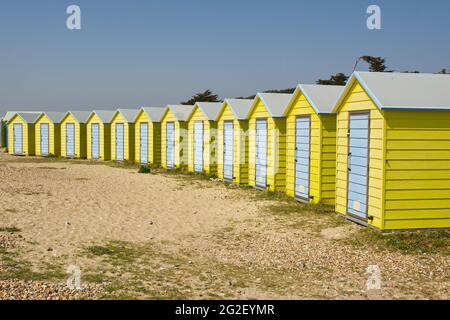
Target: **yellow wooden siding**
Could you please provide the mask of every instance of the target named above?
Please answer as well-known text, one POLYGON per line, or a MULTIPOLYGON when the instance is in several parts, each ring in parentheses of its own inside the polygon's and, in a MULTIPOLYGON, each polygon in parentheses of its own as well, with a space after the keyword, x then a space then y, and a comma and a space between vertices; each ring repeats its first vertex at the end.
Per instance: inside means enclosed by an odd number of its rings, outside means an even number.
POLYGON ((49 145, 49 156, 60 156, 60 124, 54 124, 46 115, 42 115, 35 123, 35 154, 38 156, 42 156, 41 151, 41 124, 47 124, 49 131, 48 141, 49 145))
POLYGON ((14 154, 14 124, 22 124, 22 147, 23 155, 31 156, 35 154, 35 147, 34 149, 35 142, 34 125, 26 123, 21 117, 16 115, 12 118, 8 124, 8 154, 14 154))
POLYGON ((173 122, 175 129, 174 136, 175 134, 175 167, 180 168, 188 165, 188 124, 182 121, 178 121, 172 112, 168 110, 163 117, 161 124, 161 163, 162 167, 167 168, 166 157, 166 126, 168 122, 173 122))
POLYGON ((161 164, 161 151, 160 153, 161 145, 161 128, 160 123, 152 122, 151 120, 145 112, 141 111, 136 120, 135 125, 135 162, 140 163, 141 156, 140 153, 140 128, 142 123, 148 123, 148 160, 150 164, 161 164))
POLYGON ((217 174, 220 179, 224 179, 223 165, 224 161, 223 157, 224 153, 224 121, 233 121, 233 132, 234 130, 233 147, 234 158, 233 163, 233 182, 241 184, 248 184, 248 121, 242 120, 236 120, 232 111, 227 104, 219 116, 217 124, 218 125, 217 136, 217 161, 218 165, 217 174))
POLYGON ((368 223, 382 230, 383 212, 383 160, 383 154, 384 146, 383 142, 384 126, 384 119, 381 112, 362 88, 358 82, 351 89, 338 112, 337 119, 337 132, 336 187, 336 212, 343 214, 347 214, 347 186, 348 174, 347 170, 348 146, 348 133, 349 113, 353 111, 370 111, 370 142, 369 146, 370 150, 369 156, 368 207, 368 215, 375 218, 368 223))
POLYGON ((321 173, 320 177, 321 181, 320 183, 321 187, 321 202, 326 204, 335 205, 336 172, 336 132, 337 120, 336 115, 320 115, 321 125, 321 173))
POLYGON ((402 111, 386 111, 386 187, 385 218, 384 229, 450 228, 450 112, 402 111))
POLYGON ((111 127, 111 150, 111 160, 116 161, 116 124, 124 124, 124 161, 134 161, 135 148, 134 144, 135 138, 134 124, 128 123, 126 119, 122 115, 119 111, 114 117, 111 122, 110 129, 111 127))
POLYGON ((110 128, 110 124, 104 124, 100 118, 96 114, 92 114, 86 125, 87 147, 87 158, 92 160, 92 124, 99 124, 99 142, 100 160, 106 161, 111 159, 111 146, 110 148, 111 141, 110 137, 111 133, 110 128))
POLYGON ((67 153, 66 142, 66 134, 67 124, 74 124, 75 133, 74 142, 75 149, 75 153, 74 157, 83 159, 87 157, 87 152, 86 147, 87 141, 86 128, 86 124, 77 122, 79 121, 71 114, 68 114, 62 121, 60 127, 61 134, 60 138, 61 144, 61 157, 67 157, 66 151, 67 153))
POLYGON ((267 119, 267 128, 268 132, 267 143, 267 189, 271 191, 280 192, 285 192, 286 182, 286 118, 272 118, 263 103, 259 100, 259 101, 251 113, 249 119, 249 174, 248 172, 249 179, 248 183, 252 186, 256 185, 256 179, 255 174, 256 168, 255 164, 256 158, 256 119, 267 119))

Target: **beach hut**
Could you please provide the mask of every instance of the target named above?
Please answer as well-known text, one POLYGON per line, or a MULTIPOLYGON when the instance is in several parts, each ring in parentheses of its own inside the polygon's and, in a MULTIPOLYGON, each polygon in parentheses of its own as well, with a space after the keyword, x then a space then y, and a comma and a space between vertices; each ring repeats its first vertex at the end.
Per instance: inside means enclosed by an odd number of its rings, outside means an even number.
POLYGON ((154 164, 161 165, 161 119, 166 108, 158 107, 144 107, 141 108, 135 121, 135 162, 141 164, 154 164))
POLYGON ((91 160, 102 160, 106 161, 111 159, 111 122, 116 112, 117 111, 99 110, 92 111, 86 123, 87 139, 87 158, 91 160))
POLYGON ((306 203, 322 203, 334 205, 335 201, 336 151, 336 116, 333 112, 334 105, 343 90, 343 86, 313 85, 299 84, 296 89, 285 111, 287 131, 286 144, 286 194, 306 203))
POLYGON ((286 180, 286 119, 284 115, 285 110, 292 96, 291 94, 264 93, 258 93, 254 100, 248 116, 249 124, 249 185, 261 189, 265 189, 276 192, 285 192, 286 180))
POLYGON ((3 117, 0 117, 0 147, 4 148, 6 143, 5 142, 4 140, 5 136, 5 122, 3 117))
POLYGON ((161 119, 161 163, 162 167, 169 169, 185 167, 188 163, 188 125, 187 120, 192 111, 195 106, 189 105, 168 105, 161 119))
POLYGON ((210 102, 197 102, 187 120, 188 124, 188 146, 189 150, 188 155, 188 169, 190 172, 211 174, 217 173, 217 122, 215 121, 220 110, 222 103, 210 102))
POLYGON ((3 118, 2 127, 2 143, 1 141, 2 147, 6 148, 6 151, 8 151, 8 141, 9 143, 8 134, 8 123, 12 118, 15 114, 19 112, 25 114, 32 114, 39 115, 42 113, 40 112, 20 111, 8 111, 3 118))
POLYGON ((60 112, 42 112, 38 118, 35 123, 35 155, 43 157, 54 156, 60 156, 61 143, 60 138, 60 123, 65 114, 66 113, 60 112))
POLYGON ((66 113, 61 122, 61 156, 65 158, 80 158, 82 159, 87 158, 87 136, 86 123, 89 117, 91 112, 87 111, 70 111, 66 113))
POLYGON ((336 191, 336 211, 354 221, 385 231, 404 229, 429 229, 450 228, 450 75, 354 72, 333 110, 337 113, 337 168, 336 191))
POLYGON ((13 155, 23 155, 30 156, 35 155, 35 123, 41 113, 15 113, 7 123, 8 127, 8 152, 13 155))
POLYGON ((218 128, 218 177, 226 181, 242 184, 248 184, 248 122, 247 117, 254 100, 246 99, 226 99, 222 105, 219 113, 216 119, 218 128))
POLYGON ((139 109, 118 109, 115 113, 111 122, 111 160, 116 161, 134 161, 135 155, 135 127, 134 122, 139 112, 139 109))

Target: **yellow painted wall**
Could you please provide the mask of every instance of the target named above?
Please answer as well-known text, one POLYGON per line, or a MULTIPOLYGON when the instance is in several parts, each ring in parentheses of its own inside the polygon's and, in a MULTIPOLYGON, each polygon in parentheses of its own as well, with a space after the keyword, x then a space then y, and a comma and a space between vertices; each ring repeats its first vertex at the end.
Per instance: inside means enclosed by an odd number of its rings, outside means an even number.
POLYGON ((13 130, 14 124, 22 124, 22 135, 23 133, 22 141, 23 155, 31 156, 35 154, 35 139, 34 124, 27 124, 19 115, 15 115, 8 124, 8 154, 14 154, 14 134, 13 130))
POLYGON ((195 122, 199 121, 203 121, 203 128, 204 134, 203 138, 204 142, 203 149, 203 158, 204 172, 207 174, 217 174, 217 123, 213 121, 209 121, 203 113, 200 108, 196 106, 188 122, 188 146, 189 150, 188 155, 188 169, 190 172, 194 172, 194 130, 195 122))
POLYGON ((135 125, 135 162, 140 164, 140 129, 141 123, 148 123, 148 160, 150 164, 161 164, 161 127, 160 123, 152 122, 145 111, 141 111, 136 120, 135 125))
POLYGON ((173 122, 175 129, 175 167, 180 168, 188 165, 188 124, 182 121, 178 121, 172 112, 169 110, 167 110, 161 121, 161 163, 162 167, 167 168, 166 159, 166 126, 167 122, 173 122))
POLYGON ((100 118, 95 114, 91 115, 86 124, 87 140, 87 158, 92 160, 92 124, 95 123, 99 124, 99 132, 100 138, 99 136, 100 143, 99 147, 100 151, 100 160, 106 161, 111 159, 111 132, 110 128, 111 128, 110 124, 104 124, 100 118))
POLYGON ((87 142, 86 129, 86 125, 78 122, 72 114, 68 114, 61 122, 60 128, 61 134, 61 157, 67 157, 66 150, 67 152, 66 145, 66 132, 67 124, 74 124, 75 132, 75 158, 80 158, 82 159, 87 157, 87 153, 86 146, 87 142))
POLYGON ((35 154, 38 156, 43 156, 41 153, 41 124, 48 124, 49 132, 48 143, 49 141, 49 156, 60 156, 61 152, 60 128, 60 124, 55 124, 44 114, 36 121, 35 125, 35 154))
POLYGON ((224 179, 223 165, 224 161, 223 157, 224 151, 224 121, 233 121, 234 133, 234 143, 233 147, 234 157, 233 173, 234 177, 233 182, 241 184, 248 184, 248 178, 248 121, 235 119, 235 117, 232 111, 227 104, 218 118, 217 144, 218 164, 217 174, 220 179, 224 179))
POLYGON ((254 186, 256 185, 256 168, 255 164, 256 156, 256 119, 267 119, 268 138, 267 157, 267 189, 271 191, 280 192, 285 192, 286 186, 286 118, 272 118, 262 102, 258 99, 259 101, 251 113, 249 119, 249 185, 254 186))
POLYGON ((385 217, 384 229, 450 228, 450 112, 402 111, 385 111, 386 127, 386 156, 385 217))
POLYGON ((135 149, 135 138, 134 123, 128 123, 126 119, 122 115, 121 113, 117 112, 113 119, 112 118, 110 129, 111 127, 111 160, 116 161, 116 124, 124 124, 124 161, 134 161, 135 149))
POLYGON ((296 120, 298 116, 309 116, 311 120, 311 142, 310 165, 310 189, 311 203, 324 203, 333 205, 335 202, 335 173, 336 167, 335 163, 336 155, 336 115, 318 115, 312 107, 304 95, 299 93, 295 98, 287 116, 287 141, 286 182, 286 193, 293 198, 295 195, 295 181, 296 125, 296 120))
POLYGON ((370 111, 370 139, 369 170, 368 215, 374 217, 373 221, 368 221, 372 226, 382 229, 383 213, 383 194, 384 190, 383 179, 384 146, 383 142, 384 126, 384 119, 381 112, 359 84, 357 82, 351 89, 338 112, 337 119, 337 154, 336 187, 336 211, 341 214, 347 215, 347 189, 348 171, 347 167, 348 155, 348 138, 349 112, 356 111, 370 111))

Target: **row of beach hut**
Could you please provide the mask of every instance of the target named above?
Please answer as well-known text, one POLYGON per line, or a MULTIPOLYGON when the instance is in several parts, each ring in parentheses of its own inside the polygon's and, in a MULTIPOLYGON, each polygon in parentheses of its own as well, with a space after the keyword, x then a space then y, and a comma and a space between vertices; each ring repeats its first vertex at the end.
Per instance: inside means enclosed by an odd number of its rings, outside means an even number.
POLYGON ((222 103, 199 102, 192 106, 178 105, 109 111, 29 112, 8 112, 4 118, 3 143, 12 155, 56 156, 97 160, 132 161, 142 164, 155 164, 170 169, 187 166, 188 171, 216 175, 223 180, 286 194, 306 203, 323 203, 335 206, 337 212, 356 222, 384 231, 404 229, 437 229, 450 228, 450 77, 446 75, 355 72, 346 86, 298 85, 294 94, 260 93, 253 99, 227 99, 222 103))

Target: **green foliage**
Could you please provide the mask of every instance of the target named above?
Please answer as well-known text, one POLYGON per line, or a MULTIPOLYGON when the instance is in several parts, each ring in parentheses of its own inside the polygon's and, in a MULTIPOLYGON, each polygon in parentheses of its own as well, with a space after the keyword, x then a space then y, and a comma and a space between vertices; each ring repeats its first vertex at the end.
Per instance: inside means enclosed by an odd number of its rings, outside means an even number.
POLYGON ((147 166, 143 165, 139 167, 138 173, 144 174, 148 174, 151 173, 151 169, 147 166))
POLYGON ((203 91, 205 92, 198 93, 191 97, 192 98, 186 101, 180 103, 183 105, 193 105, 197 102, 220 102, 219 96, 208 89, 209 90, 203 91))
POLYGON ((324 80, 320 79, 316 81, 317 84, 322 85, 341 85, 341 86, 346 84, 349 77, 342 73, 338 73, 336 74, 331 76, 330 79, 326 80, 324 80))
POLYGON ((0 227, 0 232, 15 233, 17 233, 21 231, 19 228, 13 227, 0 227))

